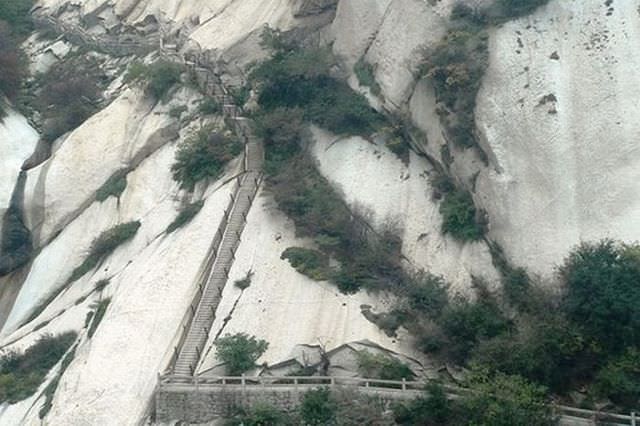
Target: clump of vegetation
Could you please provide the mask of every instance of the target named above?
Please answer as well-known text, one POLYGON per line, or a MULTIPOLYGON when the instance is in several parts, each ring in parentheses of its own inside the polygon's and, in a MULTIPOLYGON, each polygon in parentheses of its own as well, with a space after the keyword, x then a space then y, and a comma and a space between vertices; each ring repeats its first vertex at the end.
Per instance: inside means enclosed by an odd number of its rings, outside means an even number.
POLYGON ((96 60, 81 56, 76 56, 65 61, 63 65, 51 68, 46 74, 39 76, 36 83, 38 88, 35 104, 36 109, 41 112, 43 120, 42 138, 46 141, 51 143, 64 134, 76 128, 97 111, 101 88, 106 79, 96 60))
POLYGON ((313 426, 318 426, 331 425, 335 424, 338 409, 337 404, 328 388, 320 388, 306 392, 303 397, 300 405, 298 409, 303 424, 313 426))
POLYGON ((198 106, 198 111, 202 114, 207 115, 211 115, 216 114, 221 112, 221 107, 215 99, 211 97, 205 97, 198 106))
POLYGON ((264 403, 259 403, 248 408, 236 407, 234 411, 227 415, 227 419, 224 424, 226 426, 263 426, 272 425, 293 426, 297 423, 286 413, 271 405, 264 403))
POLYGON ((462 241, 475 241, 481 239, 484 234, 484 230, 478 218, 478 212, 474 204, 471 194, 462 190, 455 190, 446 194, 440 206, 440 213, 443 215, 442 232, 462 241))
MULTIPOLYGON (((303 112, 305 121, 312 122, 337 134, 348 135, 372 133, 383 121, 382 116, 370 107, 363 96, 353 91, 347 84, 332 77, 329 72, 333 61, 329 49, 303 49, 291 44, 278 41, 270 44, 277 47, 272 57, 258 66, 251 74, 252 83, 260 88, 258 103, 266 112, 279 108, 300 108, 303 112)), ((278 39, 282 36, 271 30, 267 30, 265 38, 278 39)))
POLYGON ((375 78, 375 68, 371 63, 366 62, 364 58, 362 58, 354 65, 354 71, 359 82, 360 86, 364 86, 369 88, 374 95, 379 96, 381 92, 381 89, 375 78))
POLYGON ((291 265, 293 267, 302 274, 307 276, 312 279, 317 281, 326 280, 329 275, 329 261, 326 256, 326 255, 316 250, 297 247, 289 247, 281 254, 281 259, 287 259, 291 265))
POLYGON ((89 339, 92 338, 96 331, 105 314, 108 307, 112 299, 108 298, 100 301, 94 305, 93 314, 91 317, 91 322, 89 326, 87 334, 89 339))
POLYGON ((568 257, 560 269, 560 274, 566 286, 566 295, 561 306, 569 319, 582 327, 586 335, 602 350, 607 353, 616 354, 623 352, 627 347, 640 346, 640 288, 640 249, 636 246, 628 246, 617 244, 610 240, 605 240, 594 244, 583 243, 568 257))
POLYGON ((29 262, 33 248, 32 240, 30 230, 24 225, 22 210, 12 204, 6 211, 2 221, 2 239, 0 247, 0 276, 5 275, 19 268, 29 262))
POLYGON ((98 292, 100 292, 104 290, 110 283, 110 280, 108 279, 100 279, 94 286, 94 290, 98 292))
POLYGON ((96 199, 98 202, 102 202, 112 196, 118 198, 119 198, 126 188, 127 182, 126 176, 126 172, 122 171, 118 171, 111 176, 96 192, 96 199))
POLYGON ((405 379, 410 380, 416 376, 408 365, 395 358, 381 354, 376 354, 366 351, 361 351, 357 353, 358 369, 361 375, 368 378, 375 378, 383 380, 400 380, 405 379))
POLYGON ((189 138, 178 148, 172 170, 174 179, 180 183, 181 188, 192 191, 196 183, 207 178, 217 178, 223 170, 225 164, 241 153, 243 148, 242 144, 235 135, 230 132, 223 132, 212 125, 205 127, 189 138))
POLYGON ((55 366, 76 339, 76 333, 70 332, 55 336, 45 335, 23 353, 10 352, 3 355, 0 359, 0 403, 8 402, 12 404, 27 398, 34 394, 42 383, 51 368, 55 366))
POLYGON ((174 220, 170 223, 165 232, 169 234, 188 223, 197 215, 204 205, 204 201, 202 200, 187 205, 181 210, 174 220))
POLYGON ((118 225, 104 232, 97 238, 92 243, 89 254, 82 264, 75 268, 67 282, 71 282, 75 281, 94 268, 102 260, 109 255, 119 246, 134 237, 141 225, 140 221, 134 221, 118 225))
POLYGON ((608 398, 618 405, 628 409, 635 409, 640 401, 640 351, 637 347, 626 350, 628 351, 612 360, 599 371, 596 377, 595 387, 597 394, 608 398))
POLYGON ((34 2, 33 0, 0 0, 0 21, 3 21, 11 25, 11 28, 14 33, 21 36, 27 36, 33 29, 33 23, 31 19, 30 12, 34 2))
POLYGON ((22 51, 20 50, 18 37, 13 33, 8 23, 2 20, 2 15, 0 12, 0 92, 12 100, 16 98, 27 70, 25 64, 25 59, 22 51))
POLYGON ((268 176, 274 176, 278 174, 286 164, 301 152, 301 142, 303 127, 304 116, 303 111, 299 108, 289 108, 279 107, 267 112, 259 112, 254 119, 256 134, 262 138, 266 146, 265 153, 265 163, 264 167, 265 171, 268 176))
POLYGON ((53 380, 48 384, 43 393, 45 396, 45 400, 39 412, 39 418, 42 419, 47 415, 52 407, 53 402, 53 398, 57 389, 60 380, 62 376, 75 357, 75 353, 77 348, 77 343, 64 357, 62 360, 59 372, 53 380))
POLYGON ((168 61, 160 60, 148 65, 138 62, 133 63, 130 67, 125 78, 125 83, 136 82, 144 82, 146 91, 157 100, 166 100, 171 88, 181 81, 181 75, 183 71, 183 67, 179 64, 168 61))
POLYGON ((267 350, 269 343, 261 339, 256 339, 255 336, 250 336, 244 333, 239 333, 232 335, 227 335, 216 340, 216 349, 217 357, 226 364, 228 375, 237 376, 255 367, 256 360, 267 350))
POLYGON ((169 110, 169 116, 178 120, 181 118, 182 114, 188 111, 188 107, 185 105, 180 105, 174 107, 169 110))
POLYGON ((239 288, 240 290, 244 290, 250 287, 253 275, 253 271, 249 270, 245 276, 244 278, 235 281, 234 283, 235 287, 239 288))
POLYGON ((485 28, 466 22, 451 30, 427 57, 423 72, 435 87, 437 99, 443 107, 440 116, 453 142, 462 147, 476 146, 475 135, 475 124, 474 113, 477 94, 479 90, 482 78, 488 65, 488 37, 485 28))

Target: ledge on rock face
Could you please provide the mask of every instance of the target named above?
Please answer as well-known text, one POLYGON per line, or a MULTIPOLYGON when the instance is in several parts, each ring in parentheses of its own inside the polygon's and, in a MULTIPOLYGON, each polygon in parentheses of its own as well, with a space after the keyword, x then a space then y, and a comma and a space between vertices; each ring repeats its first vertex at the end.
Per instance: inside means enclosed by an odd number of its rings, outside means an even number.
POLYGON ((293 0, 292 13, 295 18, 302 17, 320 14, 326 11, 333 9, 337 6, 339 0, 293 0))

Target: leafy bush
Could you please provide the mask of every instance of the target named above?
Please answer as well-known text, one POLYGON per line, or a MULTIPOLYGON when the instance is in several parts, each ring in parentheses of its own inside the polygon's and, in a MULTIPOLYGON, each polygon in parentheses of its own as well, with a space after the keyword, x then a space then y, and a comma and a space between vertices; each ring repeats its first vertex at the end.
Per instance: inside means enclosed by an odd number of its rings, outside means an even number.
POLYGON ((2 235, 0 249, 0 276, 5 275, 15 270, 29 262, 33 248, 30 230, 24 224, 22 211, 15 206, 11 205, 5 213, 2 223, 2 235))
POLYGON ((174 220, 170 223, 165 232, 169 234, 188 223, 197 215, 204 205, 204 201, 201 200, 197 202, 186 205, 179 213, 174 220))
POLYGON ((244 278, 235 281, 234 283, 235 287, 239 288, 240 290, 244 290, 250 287, 253 275, 253 271, 249 270, 245 276, 244 278))
POLYGON ((567 313, 568 318, 583 329, 587 337, 606 353, 613 354, 619 353, 632 346, 640 346, 640 291, 640 257, 635 254, 636 246, 625 246, 609 240, 605 240, 595 243, 583 243, 570 254, 560 269, 560 275, 566 288, 566 293, 561 308, 567 313))
POLYGON ((46 416, 52 407, 53 399, 61 378, 64 373, 73 360, 76 354, 77 344, 73 349, 66 354, 62 360, 60 369, 58 373, 54 379, 48 384, 43 393, 45 396, 45 400, 42 407, 39 412, 39 418, 42 419, 46 416))
POLYGON ((483 237, 484 231, 477 219, 478 214, 474 204, 471 194, 465 191, 457 190, 446 194, 440 206, 440 212, 443 217, 442 229, 443 233, 451 234, 453 237, 462 241, 476 241, 483 237))
POLYGON ((226 364, 229 375, 236 376, 241 374, 255 367, 255 362, 268 349, 268 342, 243 333, 231 335, 227 335, 216 340, 216 347, 217 357, 226 364))
POLYGON ((97 111, 97 102, 100 96, 100 84, 105 78, 104 73, 94 59, 89 59, 84 56, 77 56, 65 61, 61 66, 52 67, 45 75, 40 76, 37 80, 39 87, 39 94, 35 103, 43 118, 43 139, 50 143, 67 132, 76 128, 97 111))
POLYGON ((401 425, 412 426, 417 425, 432 426, 454 424, 454 408, 452 402, 448 399, 443 387, 436 383, 430 382, 426 389, 426 395, 415 399, 405 404, 397 404, 393 407, 395 420, 397 424, 401 425))
POLYGON ((301 419, 305 425, 316 425, 320 426, 335 424, 336 418, 337 406, 328 388, 320 388, 306 392, 303 397, 300 405, 298 409, 300 414, 301 419))
POLYGON ((207 115, 212 115, 221 112, 221 108, 218 102, 214 98, 210 97, 206 97, 206 98, 202 100, 198 107, 198 111, 202 114, 207 115))
POLYGON ((178 148, 172 170, 174 179, 180 183, 181 188, 192 191, 196 183, 206 178, 218 178, 227 163, 242 152, 243 146, 236 136, 230 133, 222 133, 214 125, 205 127, 189 138, 178 148))
POLYGON ((531 383, 516 374, 511 376, 502 374, 489 375, 488 371, 480 369, 473 371, 468 384, 473 392, 464 397, 461 402, 461 409, 468 424, 499 426, 528 425, 535 426, 549 426, 555 424, 550 406, 546 405, 546 388, 531 383))
POLYGON ((279 108, 301 108, 305 119, 338 134, 369 134, 382 123, 382 117, 370 107, 363 96, 354 92, 347 84, 330 76, 330 69, 333 59, 328 49, 306 49, 296 48, 289 50, 280 50, 275 52, 271 59, 261 64, 252 72, 251 79, 260 89, 258 104, 267 111, 279 108))
POLYGON ((11 352, 4 354, 0 360, 0 403, 8 402, 12 404, 27 398, 34 394, 52 367, 55 366, 76 339, 76 333, 70 332, 56 336, 46 335, 42 337, 22 354, 11 352))
POLYGON ((108 298, 100 301, 95 305, 93 310, 94 314, 92 315, 92 319, 87 332, 89 338, 92 338, 96 331, 105 314, 108 307, 112 299, 108 298))
POLYGON ((493 301, 482 299, 475 303, 471 303, 464 300, 459 300, 445 308, 439 322, 450 342, 447 350, 452 358, 458 361, 466 360, 475 344, 482 339, 492 338, 509 331, 511 324, 493 301))
POLYGON ((10 99, 15 99, 18 93, 27 70, 25 64, 25 59, 17 41, 6 22, 2 22, 2 9, 0 9, 0 93, 4 94, 10 99))
POLYGON ((379 96, 381 92, 381 89, 375 78, 375 67, 362 58, 354 65, 354 71, 359 82, 360 86, 364 86, 369 88, 374 95, 379 96))
POLYGON ((283 166, 285 161, 290 161, 294 156, 300 152, 300 141, 303 128, 303 111, 298 108, 287 108, 279 107, 267 112, 262 112, 257 114, 254 121, 256 134, 265 140, 265 171, 268 175, 272 176, 276 175, 283 166))
POLYGON ((640 349, 635 348, 629 350, 617 358, 609 362, 598 374, 596 378, 596 389, 599 395, 609 398, 616 403, 626 408, 631 409, 635 408, 640 402, 640 349))
POLYGON ((169 116, 176 119, 178 121, 184 112, 188 111, 188 107, 185 105, 180 105, 178 106, 172 107, 169 111, 169 116))
POLYGON ((125 78, 125 82, 144 81, 147 93, 148 93, 158 100, 166 100, 168 93, 172 87, 181 81, 180 79, 183 69, 181 65, 172 62, 161 60, 148 65, 143 64, 139 62, 133 63, 130 67, 125 78))
POLYGON ((225 422, 225 426, 270 426, 272 425, 293 426, 294 424, 293 420, 285 413, 274 406, 264 403, 259 403, 247 409, 237 408, 225 422))
POLYGON ((13 32, 18 35, 25 36, 33 30, 33 23, 31 19, 30 12, 34 2, 33 0, 0 0, 0 20, 10 24, 13 32))
POLYGON ((439 317, 443 310, 448 304, 447 285, 442 277, 433 275, 428 273, 421 273, 414 278, 410 283, 407 296, 409 307, 423 315, 431 318, 435 318, 439 317))
POLYGON ((98 202, 102 202, 112 196, 118 198, 123 193, 126 188, 127 183, 126 172, 120 171, 113 174, 96 192, 96 199, 98 202))
POLYGON ((141 225, 140 221, 135 221, 118 225, 104 232, 97 238, 93 241, 89 254, 82 264, 75 268, 67 282, 71 282, 75 281, 92 269, 102 260, 109 255, 119 246, 134 237, 141 225))
POLYGON ((300 273, 307 276, 312 279, 319 281, 327 279, 329 270, 329 261, 326 255, 316 250, 297 247, 289 247, 281 254, 281 259, 287 259, 293 268, 294 268, 300 273))
POLYGON ((522 17, 530 14, 543 5, 547 4, 550 0, 497 0, 493 10, 491 11, 493 16, 491 16, 492 20, 496 23, 507 21, 511 19, 522 17))
POLYGON ((385 380, 392 380, 411 379, 416 376, 408 365, 395 358, 380 354, 376 354, 366 351, 361 351, 357 353, 358 369, 360 373, 363 377, 374 378, 385 380))

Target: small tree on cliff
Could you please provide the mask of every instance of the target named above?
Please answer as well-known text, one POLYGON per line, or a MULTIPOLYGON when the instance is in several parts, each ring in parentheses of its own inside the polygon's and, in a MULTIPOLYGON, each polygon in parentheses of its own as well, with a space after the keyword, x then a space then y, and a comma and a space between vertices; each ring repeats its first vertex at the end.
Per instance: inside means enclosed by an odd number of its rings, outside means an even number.
POLYGON ((240 375, 254 367, 257 360, 267 349, 269 344, 265 341, 244 333, 240 333, 232 335, 227 335, 219 339, 216 343, 217 353, 217 357, 227 365, 228 374, 233 376, 240 375))

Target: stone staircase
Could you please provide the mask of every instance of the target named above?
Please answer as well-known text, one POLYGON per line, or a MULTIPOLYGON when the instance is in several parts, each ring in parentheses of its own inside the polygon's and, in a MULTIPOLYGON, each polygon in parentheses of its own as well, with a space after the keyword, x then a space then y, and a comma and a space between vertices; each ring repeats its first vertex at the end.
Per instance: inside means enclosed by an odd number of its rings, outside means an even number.
POLYGON ((249 120, 241 115, 241 110, 236 106, 224 87, 207 69, 195 68, 196 75, 207 93, 217 99, 222 107, 225 116, 232 119, 236 134, 245 141, 244 168, 245 172, 232 196, 232 206, 223 219, 224 229, 216 251, 210 274, 196 296, 200 295, 199 300, 190 307, 193 315, 183 338, 181 346, 177 348, 172 370, 174 374, 195 375, 196 370, 215 318, 215 313, 221 299, 223 290, 228 280, 229 275, 246 221, 247 216, 257 192, 262 176, 262 168, 264 155, 262 141, 253 134, 249 120))

